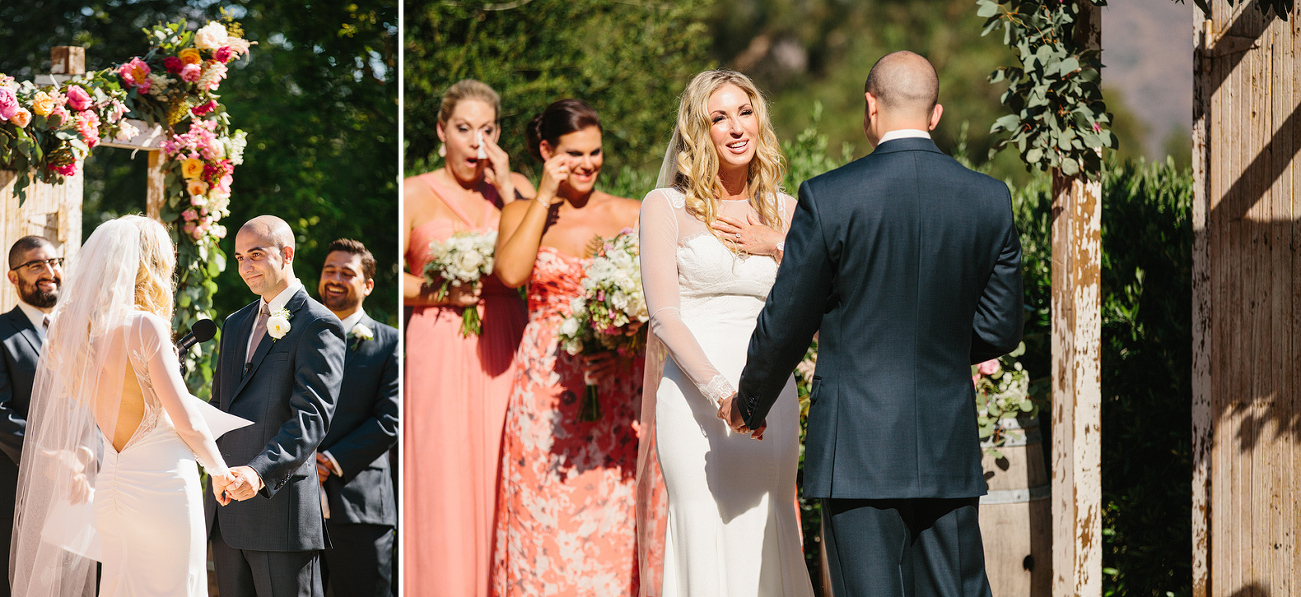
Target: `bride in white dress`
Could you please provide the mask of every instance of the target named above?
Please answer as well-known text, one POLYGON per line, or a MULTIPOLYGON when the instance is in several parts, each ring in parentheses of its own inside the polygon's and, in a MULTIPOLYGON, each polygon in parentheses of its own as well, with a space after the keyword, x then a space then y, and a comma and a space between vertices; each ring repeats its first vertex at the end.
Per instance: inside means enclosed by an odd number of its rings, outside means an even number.
POLYGON ((667 347, 669 355, 654 400, 657 452, 668 495, 668 523, 662 591, 663 596, 812 596, 812 588, 804 561, 796 503, 799 409, 793 378, 789 380, 763 429, 735 435, 717 415, 719 402, 733 393, 745 363, 749 339, 775 278, 794 199, 779 192, 783 161, 761 96, 748 77, 731 71, 708 71, 697 76, 682 95, 677 124, 660 176, 660 187, 644 198, 640 220, 641 268, 653 334, 667 347))
MULTIPOLYGON (((160 223, 138 216, 127 216, 100 225, 83 246, 66 291, 55 311, 38 366, 21 464, 10 573, 14 595, 27 597, 96 595, 95 559, 103 562, 99 596, 206 596, 206 533, 196 456, 220 488, 233 481, 205 418, 217 411, 188 393, 179 372, 179 361, 170 341, 175 249, 160 223)), ((214 419, 214 427, 234 423, 214 419)))

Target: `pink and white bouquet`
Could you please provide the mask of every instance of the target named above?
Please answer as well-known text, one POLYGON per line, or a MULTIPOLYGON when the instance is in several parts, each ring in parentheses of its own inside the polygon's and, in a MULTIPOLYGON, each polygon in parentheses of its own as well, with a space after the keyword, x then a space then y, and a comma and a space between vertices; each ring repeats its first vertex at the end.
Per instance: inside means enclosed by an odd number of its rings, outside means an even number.
MULTIPOLYGON (((496 231, 486 232, 456 232, 446 240, 432 242, 430 248, 430 258, 422 273, 430 285, 439 287, 435 297, 440 300, 446 297, 452 284, 463 286, 473 286, 480 283, 483 277, 490 275, 493 269, 497 235, 496 231)), ((462 309, 461 333, 464 337, 481 334, 482 326, 477 307, 473 306, 462 309)))
MULTIPOLYGON (((562 322, 559 332, 559 344, 569 355, 592 354, 604 351, 613 352, 624 358, 631 358, 645 350, 645 325, 650 319, 641 284, 638 237, 631 229, 626 229, 614 238, 594 243, 592 259, 585 268, 582 284, 586 294, 571 300, 571 314, 562 322)), ((596 384, 585 374, 587 384, 583 408, 578 419, 591 422, 601 417, 596 384)))

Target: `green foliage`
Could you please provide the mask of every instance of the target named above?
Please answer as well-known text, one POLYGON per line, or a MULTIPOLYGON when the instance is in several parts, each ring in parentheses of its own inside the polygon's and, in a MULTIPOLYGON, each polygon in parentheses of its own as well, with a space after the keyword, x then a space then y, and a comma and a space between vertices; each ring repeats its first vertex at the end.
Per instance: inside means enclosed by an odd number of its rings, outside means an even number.
POLYGON ((1111 122, 1099 83, 1101 66, 1100 53, 1087 47, 1076 39, 1076 27, 1083 1, 1104 4, 1106 0, 1079 0, 1068 2, 1049 0, 977 0, 978 15, 987 19, 983 34, 1002 28, 1005 45, 1016 50, 1021 67, 1001 66, 988 77, 992 84, 1007 80, 1009 85, 1000 100, 1012 113, 999 117, 990 130, 991 134, 1007 133, 996 145, 996 149, 1015 146, 1028 167, 1042 170, 1057 169, 1067 176, 1082 174, 1093 177, 1101 170, 1100 149, 1117 147, 1115 137, 1104 127, 1111 122))
POLYGON ((848 163, 854 158, 852 148, 848 143, 842 144, 839 159, 832 157, 828 152, 829 141, 826 134, 819 132, 818 127, 822 124, 823 108, 822 102, 814 100, 810 124, 793 139, 782 142, 782 149, 786 159, 787 171, 782 183, 783 189, 788 193, 794 195, 802 182, 848 163))
POLYGON ((569 97, 583 99, 601 114, 607 169, 616 172, 626 167, 644 171, 657 166, 670 136, 678 97, 691 77, 710 66, 705 56, 708 34, 698 16, 707 10, 709 4, 687 0, 659 0, 633 3, 608 0, 535 0, 502 4, 475 0, 457 3, 409 3, 405 12, 405 103, 406 173, 411 176, 428 168, 439 144, 436 132, 437 113, 443 92, 459 79, 475 78, 493 87, 501 96, 502 147, 513 157, 511 168, 528 173, 536 168, 525 150, 525 125, 553 101, 569 97))

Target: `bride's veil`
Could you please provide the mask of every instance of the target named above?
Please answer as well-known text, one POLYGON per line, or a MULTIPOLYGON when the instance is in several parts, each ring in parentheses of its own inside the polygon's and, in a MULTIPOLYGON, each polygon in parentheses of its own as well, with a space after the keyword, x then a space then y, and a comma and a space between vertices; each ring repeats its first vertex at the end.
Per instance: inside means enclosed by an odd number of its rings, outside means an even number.
POLYGON ((99 226, 79 251, 77 263, 71 268, 38 361, 21 458, 10 561, 10 577, 14 594, 29 597, 95 596, 95 560, 99 558, 99 542, 95 527, 93 498, 86 490, 95 486, 95 477, 106 450, 112 450, 111 439, 104 439, 98 429, 116 430, 124 371, 104 371, 105 360, 112 356, 105 336, 124 322, 134 309, 136 276, 140 266, 141 231, 129 218, 110 221, 99 226))

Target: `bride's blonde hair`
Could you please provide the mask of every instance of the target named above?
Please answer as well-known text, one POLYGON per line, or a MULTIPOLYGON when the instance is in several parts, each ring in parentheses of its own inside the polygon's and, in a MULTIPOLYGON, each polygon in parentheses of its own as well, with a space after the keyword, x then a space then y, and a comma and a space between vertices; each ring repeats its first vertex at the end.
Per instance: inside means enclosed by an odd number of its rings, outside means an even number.
POLYGON ((748 166, 747 183, 750 196, 749 202, 765 225, 780 230, 782 225, 778 204, 778 195, 785 172, 785 161, 768 116, 766 101, 749 77, 735 71, 721 69, 701 72, 687 86, 681 97, 676 127, 666 160, 672 158, 676 166, 676 174, 672 176, 672 185, 684 193, 687 212, 704 221, 708 230, 717 237, 711 225, 717 216, 718 205, 715 199, 722 197, 724 191, 718 176, 719 157, 710 135, 711 122, 707 103, 713 93, 726 84, 733 84, 745 93, 754 109, 759 128, 754 157, 748 166))
POLYGON ((165 228, 159 223, 149 218, 137 215, 127 215, 120 219, 135 226, 140 234, 140 263, 136 275, 134 296, 136 308, 157 315, 170 325, 173 313, 174 291, 175 248, 165 228))

